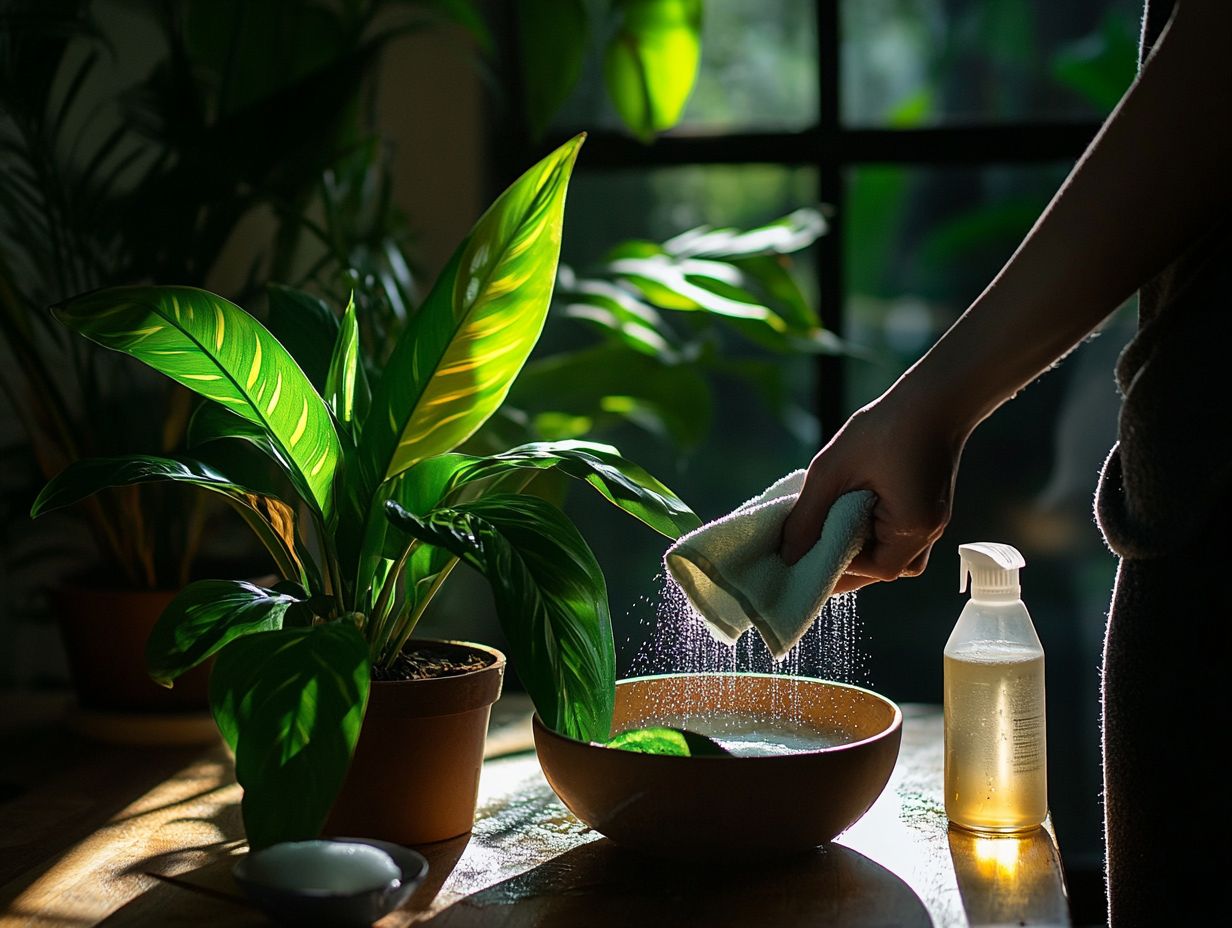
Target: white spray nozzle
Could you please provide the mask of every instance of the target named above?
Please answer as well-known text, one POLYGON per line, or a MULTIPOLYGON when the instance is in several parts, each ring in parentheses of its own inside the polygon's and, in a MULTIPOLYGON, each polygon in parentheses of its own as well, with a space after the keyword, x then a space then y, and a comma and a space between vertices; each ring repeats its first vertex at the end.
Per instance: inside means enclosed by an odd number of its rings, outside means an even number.
POLYGON ((960 593, 966 592, 968 579, 970 575, 973 596, 983 593, 1004 595, 1011 594, 1016 599, 1019 591, 1018 570, 1026 565, 1022 554, 1012 546, 998 543, 983 542, 959 545, 960 565, 960 593))

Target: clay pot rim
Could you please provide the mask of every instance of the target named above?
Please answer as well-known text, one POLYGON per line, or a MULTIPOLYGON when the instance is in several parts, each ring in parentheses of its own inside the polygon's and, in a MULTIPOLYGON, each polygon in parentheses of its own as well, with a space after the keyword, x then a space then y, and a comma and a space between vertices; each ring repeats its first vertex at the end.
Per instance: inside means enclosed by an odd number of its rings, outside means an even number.
POLYGON ((504 668, 507 663, 507 656, 497 648, 476 642, 456 639, 410 638, 403 650, 417 644, 456 646, 483 652, 493 657, 493 661, 483 667, 461 673, 455 673, 444 676, 405 680, 370 680, 371 686, 392 687, 411 685, 426 685, 463 679, 504 668))
MULTIPOLYGON (((785 677, 779 674, 752 672, 711 672, 697 674, 671 673, 629 678, 616 681, 616 687, 639 682, 687 676, 706 677, 749 677, 811 682, 853 691, 869 696, 890 708, 893 712, 890 724, 880 731, 866 738, 842 744, 810 751, 799 751, 784 755, 752 756, 721 755, 717 756, 681 756, 630 752, 653 763, 677 763, 681 762, 706 763, 726 763, 735 761, 766 763, 798 762, 799 758, 820 755, 831 755, 853 750, 883 740, 901 730, 903 719, 902 711, 896 703, 883 695, 865 687, 806 676, 785 677)), ((562 734, 547 726, 536 712, 531 720, 535 733, 587 748, 611 750, 596 742, 583 741, 562 734)))
POLYGON ((462 647, 490 655, 493 661, 481 668, 451 675, 411 680, 370 680, 369 698, 365 717, 423 718, 454 715, 490 706, 499 698, 507 662, 505 655, 498 649, 474 642, 423 638, 408 642, 462 647))

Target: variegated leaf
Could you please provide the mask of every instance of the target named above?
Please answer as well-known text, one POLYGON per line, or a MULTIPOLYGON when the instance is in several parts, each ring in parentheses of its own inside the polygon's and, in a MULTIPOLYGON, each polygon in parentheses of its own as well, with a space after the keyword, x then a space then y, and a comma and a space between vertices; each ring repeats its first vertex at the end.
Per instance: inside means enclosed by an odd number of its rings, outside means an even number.
POLYGON ((332 482, 340 451, 338 439, 325 404, 289 353, 258 321, 236 305, 206 291, 185 287, 125 287, 94 291, 55 307, 54 312, 64 324, 101 345, 130 355, 190 389, 265 429, 278 449, 298 472, 311 495, 311 501, 328 519, 333 511, 332 482))
POLYGON ((583 136, 579 135, 536 164, 498 198, 464 241, 397 344, 374 395, 370 414, 363 430, 361 454, 368 494, 382 481, 395 476, 419 461, 454 448, 477 430, 500 405, 541 333, 551 296, 559 253, 566 187, 583 136))

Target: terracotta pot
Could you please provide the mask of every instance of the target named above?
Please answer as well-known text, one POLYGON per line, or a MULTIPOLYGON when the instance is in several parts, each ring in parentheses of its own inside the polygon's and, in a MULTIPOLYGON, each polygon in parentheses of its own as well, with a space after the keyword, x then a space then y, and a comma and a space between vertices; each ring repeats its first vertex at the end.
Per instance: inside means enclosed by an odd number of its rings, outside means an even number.
POLYGON ((674 717, 703 715, 717 722, 712 733, 720 735, 722 720, 791 720, 805 723, 835 745, 813 751, 775 756, 680 757, 635 753, 569 739, 545 727, 536 715, 534 733, 538 757, 548 782, 567 807, 582 821, 619 844, 660 855, 700 859, 745 858, 805 851, 829 841, 856 822, 881 794, 895 765, 900 747, 902 714, 892 701, 863 688, 806 678, 755 674, 684 674, 625 680, 616 685, 614 732, 646 726, 674 717))
POLYGON ((146 642, 156 622, 178 591, 115 590, 68 586, 53 597, 75 690, 82 709, 109 712, 144 713, 182 713, 208 710, 208 685, 210 661, 181 676, 170 690, 151 681, 145 665, 146 642))
POLYGON ((324 829, 326 835, 373 838, 411 845, 445 840, 470 831, 473 825, 487 729, 491 706, 500 695, 506 660, 499 650, 467 642, 422 641, 439 646, 457 646, 491 655, 491 663, 482 669, 458 675, 431 679, 373 683, 361 734, 349 772, 324 829))

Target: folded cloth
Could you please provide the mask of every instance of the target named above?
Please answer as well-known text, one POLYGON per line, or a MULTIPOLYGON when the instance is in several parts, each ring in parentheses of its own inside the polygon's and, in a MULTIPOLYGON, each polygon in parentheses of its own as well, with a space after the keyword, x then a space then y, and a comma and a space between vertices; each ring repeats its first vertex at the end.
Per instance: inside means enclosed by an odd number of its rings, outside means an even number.
POLYGON ((776 660, 785 656, 811 627, 840 577, 868 539, 876 495, 866 490, 847 492, 834 502, 824 522, 818 542, 795 564, 789 567, 778 554, 783 525, 803 485, 806 471, 800 470, 787 475, 727 515, 702 526, 677 541, 664 555, 665 567, 718 640, 731 644, 751 626, 756 628, 776 660))

